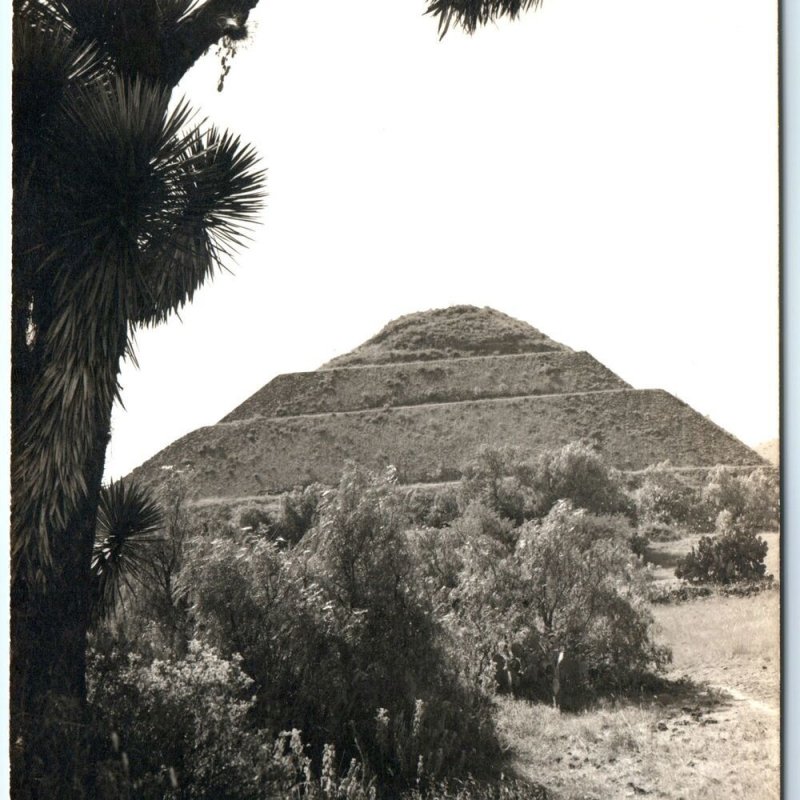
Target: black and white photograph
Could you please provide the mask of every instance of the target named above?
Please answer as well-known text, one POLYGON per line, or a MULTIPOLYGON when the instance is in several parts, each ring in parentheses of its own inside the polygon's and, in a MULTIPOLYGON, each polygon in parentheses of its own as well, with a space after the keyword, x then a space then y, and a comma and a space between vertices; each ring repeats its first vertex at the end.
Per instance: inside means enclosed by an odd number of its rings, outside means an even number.
POLYGON ((522 800, 778 800, 781 792, 781 192, 779 4, 724 0, 348 0, 14 0, 10 11, 9 483, 8 796, 20 800, 522 800))

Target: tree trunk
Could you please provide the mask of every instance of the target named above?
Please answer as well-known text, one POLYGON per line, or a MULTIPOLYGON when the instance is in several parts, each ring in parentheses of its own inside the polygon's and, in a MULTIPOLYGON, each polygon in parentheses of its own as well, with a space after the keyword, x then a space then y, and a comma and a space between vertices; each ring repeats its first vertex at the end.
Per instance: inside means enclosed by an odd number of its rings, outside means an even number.
MULTIPOLYGON (((36 262, 41 252, 37 238, 28 241, 34 215, 29 212, 21 166, 31 167, 15 133, 12 277, 12 541, 16 561, 30 559, 28 550, 20 557, 16 543, 36 538, 20 536, 31 531, 30 508, 60 504, 65 494, 63 482, 51 476, 68 474, 84 478, 79 498, 71 493, 62 524, 49 523, 50 560, 43 558, 29 568, 12 567, 11 604, 11 739, 10 744, 12 797, 30 800, 94 798, 86 697, 86 647, 91 608, 91 555, 118 367, 125 350, 128 321, 111 312, 105 317, 106 331, 95 307, 89 307, 58 335, 93 338, 78 364, 84 381, 94 381, 93 410, 60 423, 66 405, 74 412, 75 382, 59 396, 48 395, 45 402, 36 391, 49 367, 48 381, 69 369, 48 345, 47 334, 55 300, 42 285, 48 273, 36 262), (50 458, 49 470, 38 484, 27 483, 19 476, 35 472, 50 458), (34 421, 46 418, 53 423, 44 437, 34 421), (75 439, 88 430, 88 437, 77 446, 75 439)), ((145 77, 173 88, 204 51, 224 37, 240 38, 249 13, 259 0, 206 0, 187 15, 168 39, 160 41, 161 51, 140 70, 145 77)))
POLYGON ((96 441, 87 473, 88 493, 82 505, 71 518, 66 529, 53 532, 53 568, 42 586, 35 584, 30 577, 22 573, 13 580, 11 594, 11 736, 12 798, 91 798, 91 773, 89 751, 90 732, 86 715, 86 642, 91 606, 90 570, 97 504, 110 428, 107 423, 96 441))

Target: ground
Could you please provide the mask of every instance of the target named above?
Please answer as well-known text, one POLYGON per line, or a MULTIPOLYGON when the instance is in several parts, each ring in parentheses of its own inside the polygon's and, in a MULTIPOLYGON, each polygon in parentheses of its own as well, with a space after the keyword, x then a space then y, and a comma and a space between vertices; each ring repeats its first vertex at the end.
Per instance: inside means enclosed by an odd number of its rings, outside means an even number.
MULTIPOLYGON (((643 796, 673 800, 736 800, 767 800, 780 797, 779 592, 776 588, 750 597, 715 596, 683 603, 654 606, 661 641, 671 646, 674 660, 668 673, 670 688, 629 700, 609 700, 578 714, 561 713, 549 707, 503 697, 498 705, 498 721, 516 772, 546 786, 555 800, 599 800, 643 796)), ((770 545, 768 571, 778 575, 778 535, 764 534, 770 545)), ((684 549, 670 542, 672 550, 684 549)))

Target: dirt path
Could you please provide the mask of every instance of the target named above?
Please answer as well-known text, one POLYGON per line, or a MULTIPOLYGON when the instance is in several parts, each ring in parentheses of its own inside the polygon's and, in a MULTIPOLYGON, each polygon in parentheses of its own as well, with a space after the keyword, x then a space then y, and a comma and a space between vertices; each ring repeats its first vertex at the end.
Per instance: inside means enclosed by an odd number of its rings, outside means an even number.
POLYGON ((728 695, 738 702, 746 704, 751 709, 771 716, 780 717, 780 712, 779 707, 752 697, 732 686, 724 685, 712 685, 711 688, 715 690, 720 691, 728 695))

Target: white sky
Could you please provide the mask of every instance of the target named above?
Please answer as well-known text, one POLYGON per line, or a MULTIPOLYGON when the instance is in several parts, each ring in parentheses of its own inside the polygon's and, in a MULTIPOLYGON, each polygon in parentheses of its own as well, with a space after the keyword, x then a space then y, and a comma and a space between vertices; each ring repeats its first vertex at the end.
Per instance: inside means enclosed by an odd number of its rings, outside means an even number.
POLYGON ((261 1, 251 18, 251 42, 234 58, 223 94, 215 91, 220 62, 210 55, 190 73, 181 88, 204 116, 256 145, 268 170, 268 202, 250 248, 238 257, 234 275, 222 275, 200 292, 178 320, 138 335, 139 371, 128 365, 121 376, 126 412, 116 408, 106 474, 120 477, 178 437, 202 425, 212 424, 277 374, 311 369, 362 342, 400 314, 458 303, 487 305, 526 321, 573 349, 586 350, 637 388, 665 388, 751 445, 778 436, 778 184, 776 4, 737 0, 547 0, 541 10, 468 36, 454 29, 439 43, 434 19, 423 17, 424 0, 261 1))

